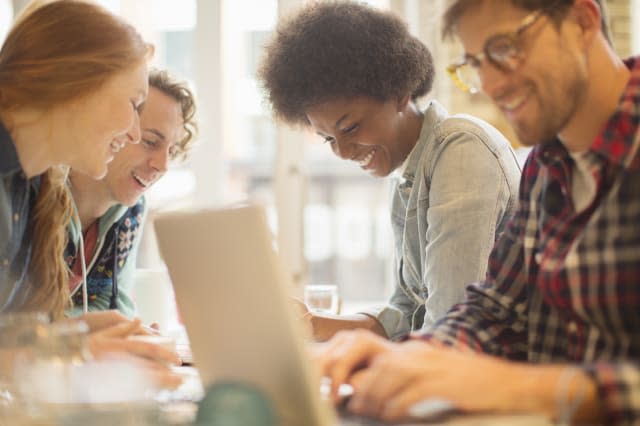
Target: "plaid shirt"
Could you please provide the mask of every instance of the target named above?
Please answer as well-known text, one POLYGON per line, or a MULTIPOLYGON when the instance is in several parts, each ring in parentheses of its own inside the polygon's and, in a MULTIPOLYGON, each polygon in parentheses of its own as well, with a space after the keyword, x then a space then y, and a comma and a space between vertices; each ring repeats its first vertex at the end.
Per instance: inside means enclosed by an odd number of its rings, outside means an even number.
POLYGON ((528 159, 522 177, 518 208, 504 235, 497 243, 490 258, 487 281, 467 287, 467 301, 453 307, 438 324, 422 337, 516 360, 526 360, 536 363, 567 362, 579 364, 595 379, 607 417, 607 424, 640 424, 640 156, 637 149, 640 144, 640 57, 625 61, 632 74, 617 109, 593 143, 586 157, 597 186, 594 200, 582 211, 575 211, 571 197, 572 159, 559 140, 535 147, 528 159))

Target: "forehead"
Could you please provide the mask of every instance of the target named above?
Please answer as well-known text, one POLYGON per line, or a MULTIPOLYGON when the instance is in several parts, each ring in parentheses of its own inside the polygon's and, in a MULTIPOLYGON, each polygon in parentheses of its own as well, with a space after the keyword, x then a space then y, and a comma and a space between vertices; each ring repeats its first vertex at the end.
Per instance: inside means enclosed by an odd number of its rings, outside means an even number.
POLYGON ((384 104, 384 102, 368 97, 359 97, 326 101, 310 107, 306 109, 307 116, 311 116, 319 118, 324 118, 329 119, 337 116, 339 118, 346 113, 377 108, 384 104))
POLYGON ((107 80, 105 86, 106 90, 117 90, 130 93, 131 92, 139 93, 141 95, 146 96, 148 89, 148 76, 147 65, 145 61, 141 61, 141 62, 116 73, 113 77, 107 80))
POLYGON ((532 12, 530 11, 516 7, 509 0, 485 0, 477 2, 463 13, 457 23, 457 34, 467 53, 479 53, 488 39, 496 34, 507 33, 514 31, 526 16, 532 12))
POLYGON ((180 140, 182 136, 182 128, 183 124, 182 113, 179 103, 174 98, 151 86, 143 109, 140 118, 142 131, 152 129, 159 131, 166 137, 169 142, 176 142, 180 140))

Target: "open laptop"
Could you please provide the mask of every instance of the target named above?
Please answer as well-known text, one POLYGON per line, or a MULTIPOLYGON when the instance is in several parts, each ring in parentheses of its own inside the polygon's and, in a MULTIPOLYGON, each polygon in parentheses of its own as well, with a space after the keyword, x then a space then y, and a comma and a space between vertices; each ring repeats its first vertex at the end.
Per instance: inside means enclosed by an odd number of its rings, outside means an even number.
POLYGON ((191 344, 192 353, 204 387, 218 381, 238 381, 253 384, 269 397, 282 425, 327 426, 337 424, 333 410, 320 397, 318 380, 312 373, 305 351, 300 321, 294 317, 288 295, 293 287, 290 276, 285 271, 275 251, 263 208, 245 205, 212 210, 167 213, 156 218, 155 225, 160 251, 168 267, 178 304, 191 344))
MULTIPOLYGON (((339 420, 330 403, 321 400, 319 379, 315 376, 305 351, 301 321, 294 315, 289 297, 293 284, 274 248, 274 243, 263 208, 252 204, 211 210, 175 212, 162 214, 154 220, 160 251, 168 267, 176 298, 189 338, 194 361, 205 389, 213 383, 229 381, 247 383, 259 388, 269 399, 278 416, 278 426, 332 426, 381 425, 375 420, 342 415, 339 420)), ((510 425, 546 425, 551 423, 538 416, 524 416, 504 417, 465 416, 444 422, 448 425, 510 425)), ((431 425, 441 409, 428 408, 419 418, 430 418, 431 425)))

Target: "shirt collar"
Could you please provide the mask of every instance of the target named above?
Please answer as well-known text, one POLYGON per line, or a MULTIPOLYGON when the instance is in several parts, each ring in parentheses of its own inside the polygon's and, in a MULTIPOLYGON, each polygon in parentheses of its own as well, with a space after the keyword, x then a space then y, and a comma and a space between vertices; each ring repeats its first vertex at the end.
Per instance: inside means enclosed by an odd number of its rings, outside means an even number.
POLYGON ((423 112, 424 117, 423 122, 417 141, 415 145, 401 166, 395 171, 396 175, 409 180, 413 179, 416 170, 421 159, 422 152, 425 148, 425 143, 437 124, 447 116, 447 110, 435 100, 431 100, 428 106, 423 112))
POLYGON ((630 70, 630 78, 616 109, 592 144, 591 150, 613 164, 622 167, 627 167, 631 162, 637 148, 633 146, 637 136, 640 119, 640 103, 637 99, 640 95, 640 60, 635 57, 625 60, 625 64, 630 70))
POLYGON ((8 131, 0 120, 0 174, 6 174, 22 170, 21 164, 20 164, 15 146, 8 131))

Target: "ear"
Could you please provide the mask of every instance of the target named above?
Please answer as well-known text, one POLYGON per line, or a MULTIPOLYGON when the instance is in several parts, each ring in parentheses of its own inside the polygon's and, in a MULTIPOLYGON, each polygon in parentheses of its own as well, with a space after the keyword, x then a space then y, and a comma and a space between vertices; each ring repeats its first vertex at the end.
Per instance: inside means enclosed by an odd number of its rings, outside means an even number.
POLYGON ((397 110, 399 112, 403 112, 407 108, 408 104, 411 100, 411 94, 409 93, 399 98, 398 97, 398 101, 397 110))
POLYGON ((570 13, 580 32, 580 34, 585 45, 589 45, 600 33, 604 31, 601 25, 602 12, 599 4, 594 0, 576 0, 570 13))

